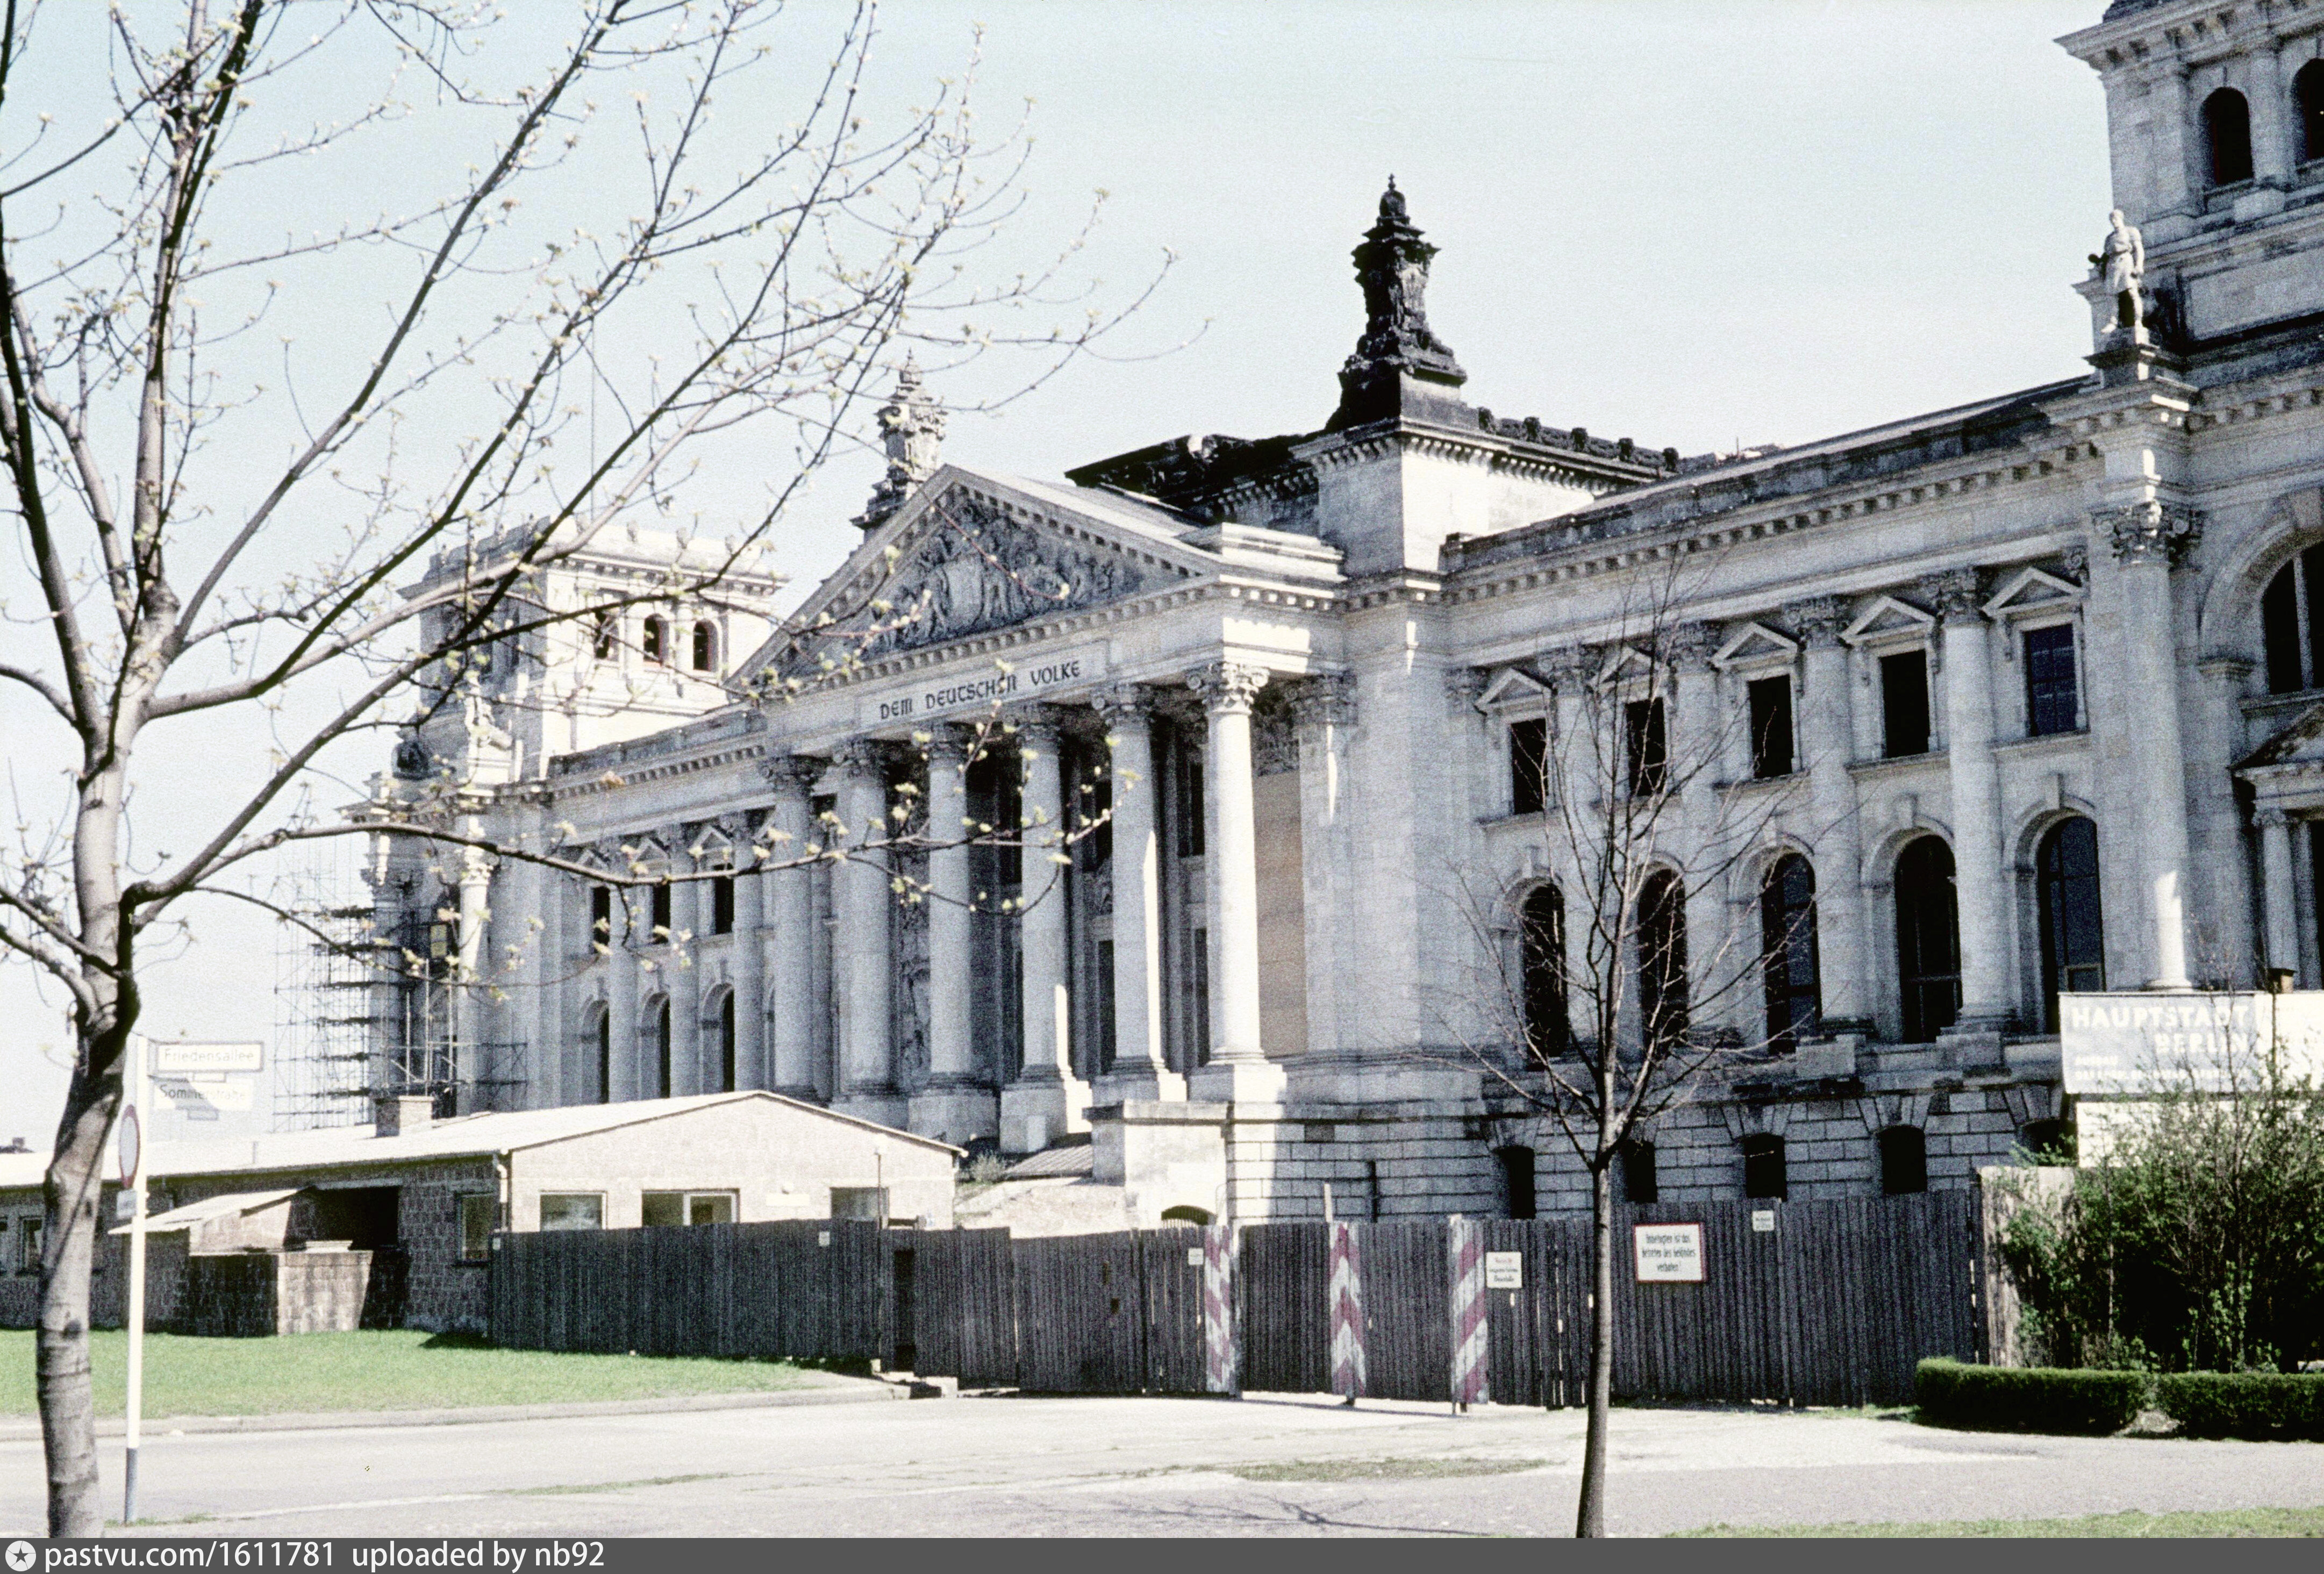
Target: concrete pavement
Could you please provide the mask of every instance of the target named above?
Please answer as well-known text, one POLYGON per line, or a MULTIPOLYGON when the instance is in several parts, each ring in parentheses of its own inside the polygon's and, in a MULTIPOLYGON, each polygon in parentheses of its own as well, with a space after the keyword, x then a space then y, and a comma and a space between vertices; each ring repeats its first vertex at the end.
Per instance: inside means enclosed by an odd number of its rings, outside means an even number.
MULTIPOLYGON (((1564 1534, 1571 1523, 1583 1431, 1580 1413, 1486 1407, 1462 1418, 1436 1406, 1368 1403, 1352 1411, 1314 1398, 1190 1399, 975 1397, 911 1404, 844 1404, 246 1434, 148 1436, 142 1468, 142 1505, 156 1533, 290 1535, 1061 1535, 1564 1534)), ((1628 1409, 1616 1413, 1609 1527, 1641 1535, 1711 1524, 2016 1517, 2324 1503, 2324 1445, 2027 1438, 1942 1432, 1858 1414, 1628 1409)), ((42 1518, 38 1443, 0 1441, 0 1534, 36 1532, 42 1518)), ((118 1450, 106 1450, 106 1492, 118 1496, 118 1450)))

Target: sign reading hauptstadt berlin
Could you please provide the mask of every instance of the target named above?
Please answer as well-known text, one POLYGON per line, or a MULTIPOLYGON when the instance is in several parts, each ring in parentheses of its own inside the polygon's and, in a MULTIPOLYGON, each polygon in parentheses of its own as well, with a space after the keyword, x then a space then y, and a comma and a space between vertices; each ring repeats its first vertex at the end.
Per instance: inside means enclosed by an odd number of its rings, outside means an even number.
POLYGON ((1000 662, 927 679, 913 688, 867 695, 860 704, 859 722, 866 729, 927 719, 960 711, 985 708, 1033 698, 1047 692, 1081 686, 1105 675, 1109 667, 1105 647, 1097 646, 1036 657, 1019 662, 1000 662))
POLYGON ((2218 992, 2070 994, 2060 995, 2061 1048, 2065 1091, 2073 1095, 2140 1095, 2171 1091, 2225 1092, 2256 1087, 2266 1080, 2271 1065, 2287 1080, 2324 1077, 2324 993, 2218 992))

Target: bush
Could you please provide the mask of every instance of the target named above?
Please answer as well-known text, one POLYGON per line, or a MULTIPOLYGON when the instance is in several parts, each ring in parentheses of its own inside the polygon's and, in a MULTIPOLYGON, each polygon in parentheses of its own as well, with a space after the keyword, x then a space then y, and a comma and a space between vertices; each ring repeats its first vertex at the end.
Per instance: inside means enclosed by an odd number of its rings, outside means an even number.
POLYGON ((2324 1373, 2290 1374, 2235 1374, 2199 1373, 2163 1376, 2157 1383, 2157 1402, 2189 1437, 2228 1437, 2256 1440, 2324 1440, 2324 1373))
POLYGON ((1915 1395, 1922 1421, 1969 1430, 2028 1431, 2058 1434, 2106 1435, 2121 1430, 2134 1422, 2148 1398, 2149 1379, 2142 1373, 2107 1370, 1984 1367, 1944 1359, 1922 1360, 1916 1369, 1915 1395))

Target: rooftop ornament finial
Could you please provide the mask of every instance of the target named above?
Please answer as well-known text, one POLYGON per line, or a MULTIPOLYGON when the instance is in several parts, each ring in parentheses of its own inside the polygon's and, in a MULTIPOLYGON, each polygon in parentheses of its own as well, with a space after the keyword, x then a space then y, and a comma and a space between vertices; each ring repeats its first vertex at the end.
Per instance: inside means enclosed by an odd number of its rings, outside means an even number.
POLYGON ((1410 221, 1406 200, 1392 174, 1379 200, 1378 218, 1352 255, 1366 302, 1367 328, 1341 373, 1342 399, 1328 427, 1336 430, 1397 414, 1402 408, 1406 376, 1452 390, 1462 385, 1466 378, 1452 352, 1429 329, 1424 303, 1431 262, 1438 251, 1410 221))
POLYGON ((946 418, 941 407, 925 388, 917 364, 908 351, 890 400, 876 413, 888 460, 885 476, 875 489, 865 511, 853 521, 868 532, 884 523, 937 468, 946 418))

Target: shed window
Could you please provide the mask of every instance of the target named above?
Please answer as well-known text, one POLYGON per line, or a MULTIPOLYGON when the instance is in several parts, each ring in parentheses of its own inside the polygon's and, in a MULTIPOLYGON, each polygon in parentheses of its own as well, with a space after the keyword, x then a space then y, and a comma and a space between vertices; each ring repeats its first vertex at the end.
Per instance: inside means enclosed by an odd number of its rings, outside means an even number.
POLYGON ((883 1222, 889 1218, 890 1194, 886 1188, 834 1186, 831 1194, 831 1216, 835 1220, 860 1220, 883 1222))
POLYGON ((2210 182, 2215 188, 2248 180, 2255 176, 2248 105, 2242 94, 2231 88, 2222 88, 2211 94, 2202 105, 2202 116, 2209 162, 2210 182))
POLYGON ((1512 722, 1508 730, 1510 766, 1511 813, 1519 815, 1541 813, 1547 805, 1547 734, 1545 719, 1533 718, 1512 722))
POLYGON ((1900 1195, 1924 1192, 1928 1188, 1924 1133, 1918 1127, 1898 1126, 1880 1131, 1877 1138, 1883 1195, 1900 1195))
POLYGON ((1792 682, 1788 674, 1751 681, 1748 686, 1753 773, 1756 778, 1766 779, 1790 775, 1794 769, 1794 736, 1792 682))
POLYGON ((2023 638, 2027 702, 2027 726, 2030 736, 2045 736, 2074 732, 2080 723, 2074 631, 2071 624, 2061 624, 2027 631, 2023 638))
POLYGON ((1750 1199, 1782 1200, 1787 1198, 1787 1180, 1784 1141, 1780 1136, 1755 1135, 1743 1137, 1741 1146, 1744 1174, 1744 1194, 1750 1199))
POLYGON ((650 1191, 641 1193, 641 1224, 644 1227, 679 1227, 735 1222, 736 1193, 728 1191, 708 1192, 650 1191))
POLYGON ((541 1231, 598 1229, 604 1227, 604 1197, 596 1193, 543 1193, 540 1200, 541 1231))
POLYGON ((1931 715, 1927 656, 1925 651, 1917 649, 1881 658, 1880 663, 1884 725, 1884 756, 1897 758, 1929 752, 1931 743, 1931 715))
POLYGON ((491 1193, 468 1193, 458 1198, 458 1210, 460 1260, 466 1263, 480 1263, 488 1260, 491 1236, 496 1222, 497 1198, 491 1193))

